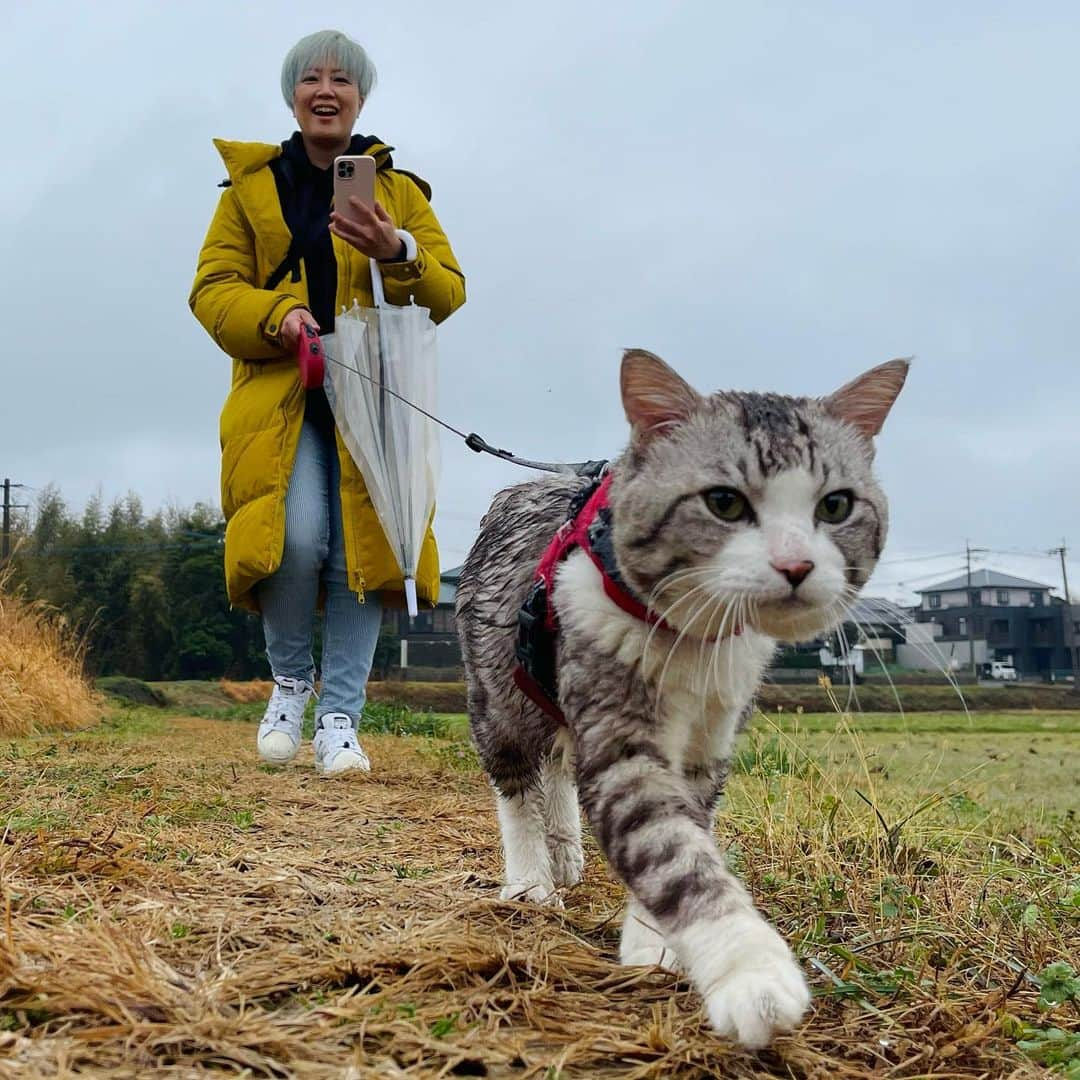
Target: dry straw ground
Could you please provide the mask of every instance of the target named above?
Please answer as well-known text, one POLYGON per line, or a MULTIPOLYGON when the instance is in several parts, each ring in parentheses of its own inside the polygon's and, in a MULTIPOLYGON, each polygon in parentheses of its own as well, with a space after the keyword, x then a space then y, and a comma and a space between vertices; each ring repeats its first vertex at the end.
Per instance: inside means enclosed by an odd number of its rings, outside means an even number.
POLYGON ((94 722, 101 717, 101 702, 82 676, 81 648, 74 635, 67 631, 60 617, 41 604, 28 601, 11 591, 9 575, 0 570, 0 736, 22 735, 45 729, 76 729, 94 722))
POLYGON ((810 761, 784 736, 750 742, 732 786, 720 836, 762 906, 797 949, 817 996, 804 1028, 756 1056, 714 1039, 702 1028, 697 998, 672 976, 614 965, 621 890, 591 849, 584 883, 567 894, 565 912, 498 903, 498 839, 488 791, 466 743, 456 738, 369 736, 372 775, 317 780, 309 751, 280 771, 257 765, 250 723, 120 709, 98 730, 12 741, 4 746, 0 880, 6 905, 0 936, 0 1074, 7 1076, 496 1077, 699 1077, 1034 1076, 1077 1041, 1077 1009, 1067 1001, 1048 1014, 1039 1008, 1036 978, 1050 963, 1080 956, 1080 881, 1076 826, 1066 815, 1026 825, 968 811, 958 791, 902 822, 918 801, 874 787, 885 782, 838 719, 833 735, 848 764, 830 776, 827 745, 810 761), (881 819, 854 791, 876 803, 881 819))

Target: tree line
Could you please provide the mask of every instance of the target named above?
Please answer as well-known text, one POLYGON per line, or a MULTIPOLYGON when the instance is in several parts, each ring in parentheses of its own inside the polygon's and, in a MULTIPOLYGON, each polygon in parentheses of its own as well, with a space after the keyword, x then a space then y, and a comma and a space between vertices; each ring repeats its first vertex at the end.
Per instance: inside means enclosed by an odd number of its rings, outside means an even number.
POLYGON ((56 488, 50 487, 41 492, 29 517, 13 527, 9 585, 54 608, 84 641, 89 675, 124 674, 150 680, 222 677, 243 679, 269 676, 259 620, 244 612, 230 610, 225 592, 223 562, 224 522, 218 509, 205 504, 147 513, 137 495, 130 494, 107 505, 100 495, 91 498, 80 515, 71 511, 56 488))
MULTIPOLYGON (((148 680, 231 678, 239 680, 270 677, 260 620, 246 611, 230 610, 225 589, 223 556, 225 523, 218 508, 200 502, 189 508, 172 507, 147 514, 139 497, 131 493, 107 505, 100 495, 91 498, 81 513, 73 512, 54 486, 40 492, 31 513, 13 523, 8 586, 50 606, 84 641, 87 672, 91 676, 126 675, 148 680)), ((385 675, 397 652, 397 636, 388 625, 380 639, 374 672, 385 675)), ((316 628, 315 656, 321 644, 316 628)))

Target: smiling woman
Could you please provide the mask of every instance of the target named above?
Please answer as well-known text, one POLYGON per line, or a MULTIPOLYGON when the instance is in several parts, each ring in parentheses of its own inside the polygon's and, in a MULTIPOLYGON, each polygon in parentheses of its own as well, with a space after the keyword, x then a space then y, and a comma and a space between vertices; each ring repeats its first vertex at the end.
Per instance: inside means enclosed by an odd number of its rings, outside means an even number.
POLYGON ((323 31, 308 36, 296 44, 287 55, 282 65, 281 86, 286 105, 299 117, 298 109, 310 107, 311 89, 319 86, 325 67, 330 66, 329 76, 333 85, 341 90, 342 100, 349 99, 353 105, 351 116, 347 111, 343 114, 349 121, 348 126, 340 125, 337 134, 338 140, 348 140, 360 108, 369 95, 376 81, 375 68, 363 47, 337 31, 323 31))
MULTIPOLYGON (((313 619, 320 596, 324 604, 322 686, 316 710, 315 763, 323 774, 369 767, 356 735, 379 629, 382 599, 395 603, 404 591, 401 575, 369 499, 362 477, 339 437, 323 389, 305 391, 299 380, 295 352, 302 331, 332 332, 335 313, 355 301, 372 305, 371 260, 378 261, 388 303, 425 306, 439 323, 465 302, 464 277, 429 203, 430 189, 423 179, 395 169, 389 147, 374 137, 352 134, 357 118, 375 82, 375 69, 363 48, 339 31, 323 31, 304 38, 289 51, 282 66, 282 93, 300 129, 281 145, 215 140, 230 175, 200 255, 189 304, 202 325, 233 361, 232 387, 221 415, 222 508, 227 520, 225 554, 227 586, 231 603, 261 613, 275 687, 257 738, 258 751, 267 762, 285 765, 299 750, 302 714, 314 690, 313 619), (332 167, 336 156, 367 155, 375 162, 375 199, 371 205, 351 197, 347 214, 333 204, 332 167)), ((420 600, 436 603, 440 575, 434 537, 427 534, 416 583, 420 600)))

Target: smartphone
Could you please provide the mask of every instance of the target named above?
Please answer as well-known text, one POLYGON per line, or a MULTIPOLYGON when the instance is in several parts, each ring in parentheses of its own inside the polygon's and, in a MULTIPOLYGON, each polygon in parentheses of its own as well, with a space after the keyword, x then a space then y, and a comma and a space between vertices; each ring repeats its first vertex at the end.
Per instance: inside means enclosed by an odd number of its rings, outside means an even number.
POLYGON ((373 157, 366 155, 338 156, 334 162, 334 210, 343 217, 353 219, 355 215, 349 201, 350 197, 354 197, 367 206, 373 206, 375 199, 375 187, 376 163, 373 157))

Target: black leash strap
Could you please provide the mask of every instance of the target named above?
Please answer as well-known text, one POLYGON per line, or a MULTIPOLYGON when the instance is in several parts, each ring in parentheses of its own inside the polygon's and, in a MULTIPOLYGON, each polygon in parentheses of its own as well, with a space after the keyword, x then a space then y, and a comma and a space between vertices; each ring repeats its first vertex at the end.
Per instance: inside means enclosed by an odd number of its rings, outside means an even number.
POLYGON ((607 463, 606 461, 590 461, 575 463, 554 463, 540 462, 521 458, 504 449, 492 447, 479 434, 471 433, 464 440, 466 445, 475 452, 488 454, 517 465, 535 470, 571 475, 588 476, 597 475, 607 463))
POLYGON ((324 349, 324 355, 326 359, 367 381, 444 428, 462 440, 468 448, 478 453, 485 453, 516 465, 534 470, 566 475, 595 476, 603 471, 606 461, 590 461, 575 463, 555 463, 535 461, 518 457, 508 450, 494 447, 476 433, 467 434, 414 403, 410 400, 354 367, 331 356, 324 349))

